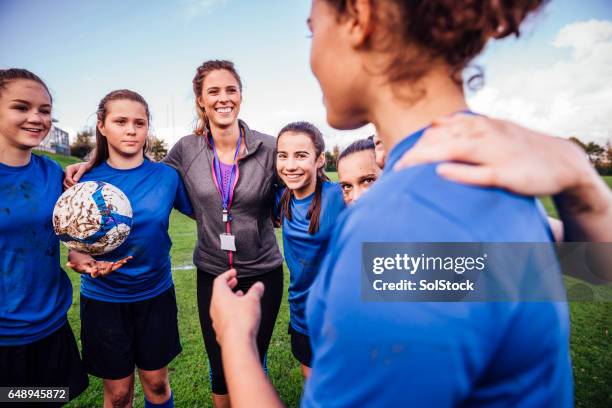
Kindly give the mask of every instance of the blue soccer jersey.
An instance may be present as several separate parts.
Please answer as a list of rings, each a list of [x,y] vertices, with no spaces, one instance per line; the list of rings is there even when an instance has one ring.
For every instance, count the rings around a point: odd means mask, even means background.
[[[290,307],[290,325],[297,331],[308,336],[308,332],[305,315],[306,300],[312,284],[319,271],[324,256],[327,250],[330,237],[339,215],[345,207],[339,185],[331,182],[323,182],[322,189],[322,201],[319,225],[319,230],[313,235],[308,233],[310,221],[307,217],[308,210],[314,197],[314,193],[303,199],[291,198],[291,209],[292,219],[283,218],[282,228],[283,236],[283,247],[285,259],[290,272],[289,294],[288,298]]]
[[[115,261],[128,256],[133,256],[131,260],[119,269],[106,276],[93,279],[88,274],[81,277],[81,294],[89,298],[110,302],[133,302],[148,299],[158,295],[172,286],[170,251],[171,241],[168,233],[169,217],[173,207],[187,215],[192,215],[193,211],[183,183],[176,170],[162,163],[155,163],[145,159],[141,166],[125,170],[112,168],[105,162],[84,175],[81,181],[101,181],[112,184],[124,192],[131,204],[133,212],[133,224],[129,235],[125,242],[108,254],[94,257],[98,260]]]
[[[63,172],[59,165],[48,158],[32,155],[28,165],[17,167],[6,166],[0,163],[0,346],[21,345],[31,343],[47,336],[65,324],[67,311],[72,302],[72,286],[67,275],[60,267],[59,241],[54,232],[52,222],[53,208],[62,191]]]
[[[438,176],[432,163],[396,172],[390,170],[402,155],[415,144],[424,131],[419,131],[400,142],[389,154],[386,171],[366,195],[345,213],[334,232],[321,272],[312,287],[307,306],[307,313],[313,351],[312,374],[305,387],[302,406],[367,407],[444,407],[461,406],[566,407],[572,405],[573,391],[569,344],[569,321],[567,305],[563,303],[459,302],[454,303],[366,302],[361,299],[361,251],[363,242],[549,242],[552,238],[545,218],[533,198],[520,196],[498,189],[471,187],[448,181]],[[560,273],[548,263],[534,273]]]

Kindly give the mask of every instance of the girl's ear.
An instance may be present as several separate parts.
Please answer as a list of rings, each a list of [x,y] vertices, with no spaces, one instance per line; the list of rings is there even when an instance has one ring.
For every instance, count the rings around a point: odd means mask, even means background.
[[[105,136],[103,129],[104,129],[104,123],[102,121],[98,120],[97,123],[97,128],[102,135]]]
[[[362,47],[368,40],[368,39],[372,34],[374,22],[373,19],[373,7],[372,0],[350,0],[346,2],[347,16],[347,24],[349,28],[349,38],[352,46],[356,48]]]
[[[316,161],[316,165],[317,169],[320,169],[324,167],[326,163],[325,152],[322,152],[319,156]]]

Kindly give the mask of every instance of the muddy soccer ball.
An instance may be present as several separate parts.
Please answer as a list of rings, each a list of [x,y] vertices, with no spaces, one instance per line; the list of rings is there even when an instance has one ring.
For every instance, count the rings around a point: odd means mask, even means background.
[[[110,252],[122,244],[130,233],[133,215],[131,205],[126,195],[118,188],[108,183],[92,181],[77,184],[64,192],[57,201],[53,214],[53,223],[55,232],[61,240],[68,248],[93,255],[99,255]]]

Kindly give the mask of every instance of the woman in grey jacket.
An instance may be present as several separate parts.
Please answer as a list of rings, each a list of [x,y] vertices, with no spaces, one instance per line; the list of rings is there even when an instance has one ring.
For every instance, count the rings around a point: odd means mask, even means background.
[[[275,138],[252,130],[238,116],[242,100],[242,84],[232,62],[214,60],[204,62],[197,70],[193,83],[198,119],[195,133],[179,140],[164,161],[178,170],[183,178],[193,205],[197,222],[198,238],[194,254],[194,263],[197,268],[197,289],[200,323],[210,364],[213,401],[216,407],[230,406],[222,365],[220,348],[216,340],[209,313],[213,279],[230,268],[237,269],[239,290],[246,292],[255,281],[264,282],[266,290],[262,303],[262,323],[256,340],[263,366],[283,293],[283,280],[282,259],[275,237],[271,214],[273,209],[276,178],[275,169]]]

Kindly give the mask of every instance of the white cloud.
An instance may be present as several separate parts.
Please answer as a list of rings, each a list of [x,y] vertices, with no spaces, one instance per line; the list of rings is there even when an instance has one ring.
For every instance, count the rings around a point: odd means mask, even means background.
[[[470,103],[473,109],[494,116],[515,120],[540,130],[562,136],[577,136],[582,139],[603,143],[612,137],[612,22],[591,20],[567,25],[558,32],[552,46],[559,48],[570,48],[571,54],[546,67],[534,69],[518,68],[508,71],[507,75],[490,82],[481,92],[470,98]]]
[[[575,53],[574,58],[582,58],[589,55],[593,51],[593,46],[612,42],[612,22],[608,21],[594,20],[590,20],[585,22],[578,22],[567,25],[559,31],[553,43],[557,47],[572,47]]]
[[[212,10],[221,5],[227,2],[229,0],[182,0],[182,9],[183,7],[185,17],[189,20],[191,20],[203,15],[209,14]]]

